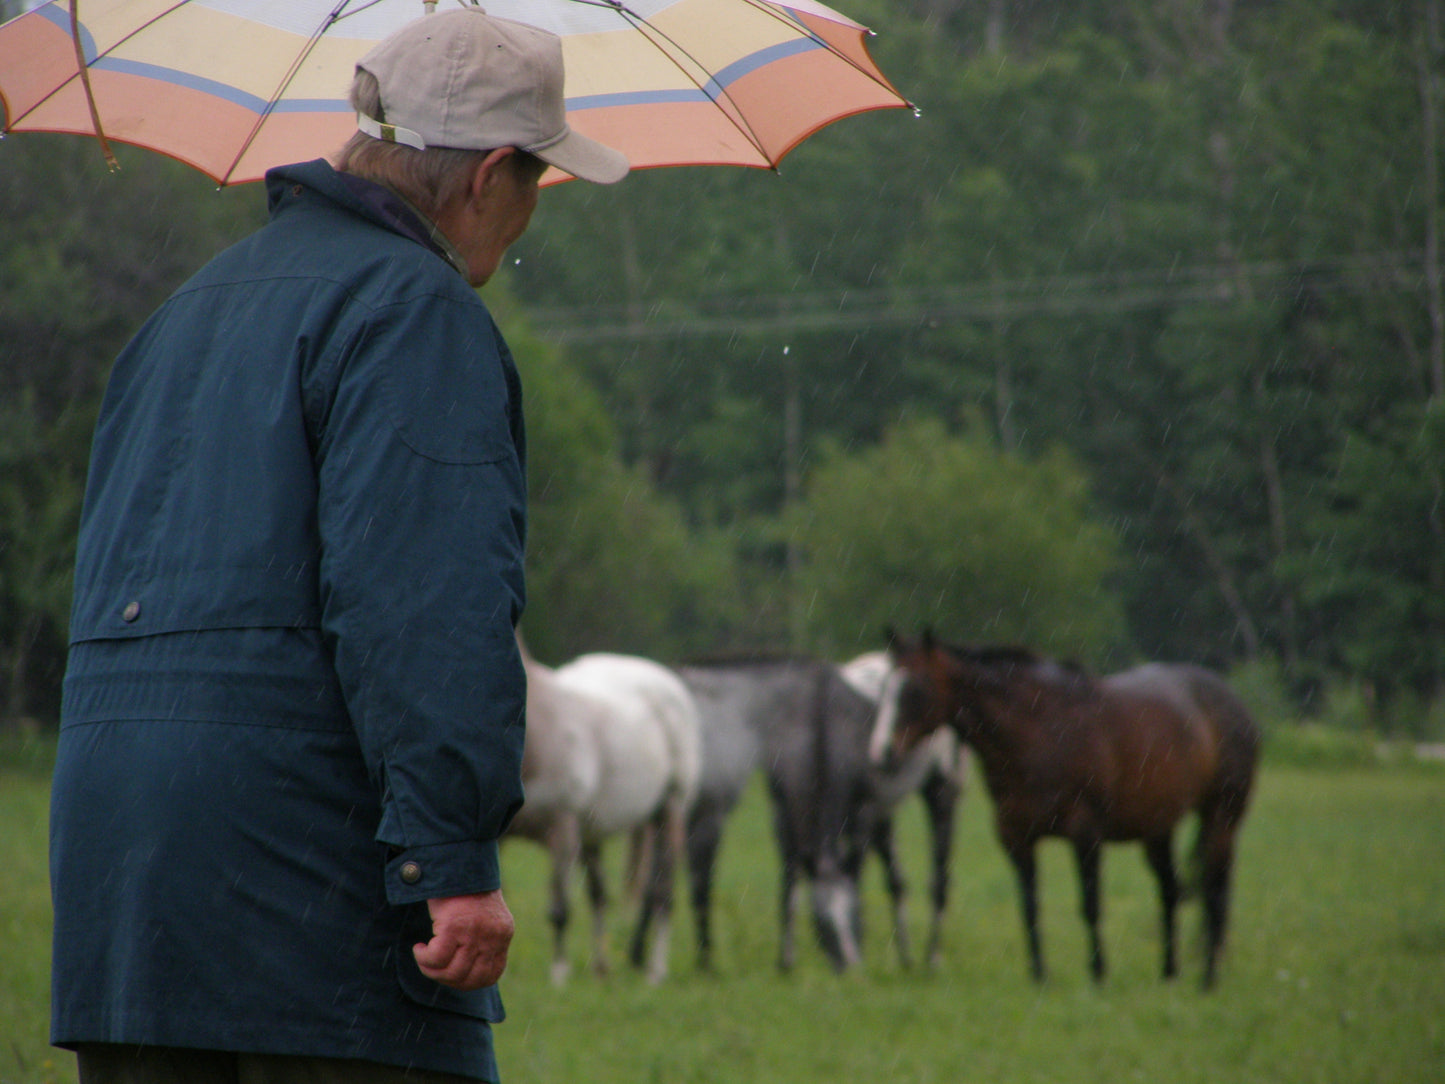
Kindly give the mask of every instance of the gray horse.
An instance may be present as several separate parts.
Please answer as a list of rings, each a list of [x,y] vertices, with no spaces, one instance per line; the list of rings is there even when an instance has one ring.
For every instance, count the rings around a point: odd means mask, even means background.
[[[774,828],[781,859],[781,938],[778,965],[786,971],[795,963],[794,921],[802,878],[811,884],[813,913],[820,941],[834,967],[841,971],[861,961],[861,927],[858,880],[863,860],[870,847],[882,857],[894,905],[896,942],[905,966],[909,963],[902,905],[905,883],[892,846],[891,807],[899,796],[867,758],[876,702],[847,679],[838,666],[813,658],[745,658],[683,666],[677,670],[695,697],[701,721],[702,767],[696,798],[688,819],[687,855],[701,969],[711,967],[710,901],[713,870],[725,822],[755,771],[765,772],[774,811]],[[934,830],[935,854],[946,874],[935,878],[935,908],[942,909],[954,807],[959,791],[956,779],[930,772],[918,774]]]

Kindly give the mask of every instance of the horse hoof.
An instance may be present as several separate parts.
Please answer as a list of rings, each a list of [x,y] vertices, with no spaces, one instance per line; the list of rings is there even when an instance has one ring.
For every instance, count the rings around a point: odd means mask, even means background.
[[[565,986],[570,976],[570,966],[567,961],[560,960],[554,962],[551,968],[550,976],[553,987],[560,987]]]

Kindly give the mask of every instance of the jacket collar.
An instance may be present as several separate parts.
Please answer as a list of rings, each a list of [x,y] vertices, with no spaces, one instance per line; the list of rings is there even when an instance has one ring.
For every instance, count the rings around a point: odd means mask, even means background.
[[[277,167],[266,173],[269,212],[274,216],[289,192],[299,195],[298,186],[306,188],[361,217],[423,245],[445,260],[465,278],[468,273],[466,261],[435,225],[400,194],[382,184],[334,170],[325,159]]]

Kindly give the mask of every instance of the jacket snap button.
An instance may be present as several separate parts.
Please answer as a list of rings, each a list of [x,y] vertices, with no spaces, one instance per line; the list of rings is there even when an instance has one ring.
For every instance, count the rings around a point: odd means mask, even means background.
[[[413,885],[420,881],[422,874],[421,868],[417,862],[408,861],[400,867],[400,876],[402,881],[409,885]]]
[[[132,623],[139,617],[141,610],[141,606],[139,601],[131,600],[124,608],[121,615],[123,620],[127,623]]]

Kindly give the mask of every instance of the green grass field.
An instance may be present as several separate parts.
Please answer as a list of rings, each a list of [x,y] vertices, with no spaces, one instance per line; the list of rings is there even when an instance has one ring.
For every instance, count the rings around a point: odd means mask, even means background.
[[[962,806],[944,964],[936,973],[902,971],[891,946],[879,871],[870,866],[867,882],[868,960],[861,972],[839,977],[827,968],[806,925],[800,927],[801,965],[790,975],[777,974],[776,865],[761,788],[752,790],[725,838],[716,896],[717,975],[694,971],[691,918],[680,908],[673,944],[674,977],[654,989],[625,967],[604,979],[590,973],[590,919],[579,897],[570,944],[575,976],[564,990],[550,986],[544,855],[521,841],[506,846],[507,894],[520,926],[504,988],[511,1019],[497,1030],[507,1084],[579,1082],[918,1082],[1239,1084],[1424,1084],[1445,1079],[1445,772],[1420,766],[1295,768],[1268,761],[1241,841],[1231,942],[1218,990],[1199,991],[1198,908],[1183,911],[1185,975],[1168,986],[1157,978],[1159,953],[1153,885],[1136,846],[1106,852],[1104,927],[1112,974],[1101,989],[1087,982],[1074,872],[1065,845],[1052,841],[1041,850],[1043,931],[1052,980],[1040,989],[1028,981],[1011,874],[991,833],[989,800],[977,785]],[[49,920],[45,859],[48,747],[10,744],[0,761],[0,1084],[75,1080],[73,1060],[46,1046]],[[911,910],[915,944],[924,937],[926,880],[922,813],[911,805],[901,813],[899,831],[915,892]],[[628,910],[620,905],[611,926],[615,955],[627,946]]]

